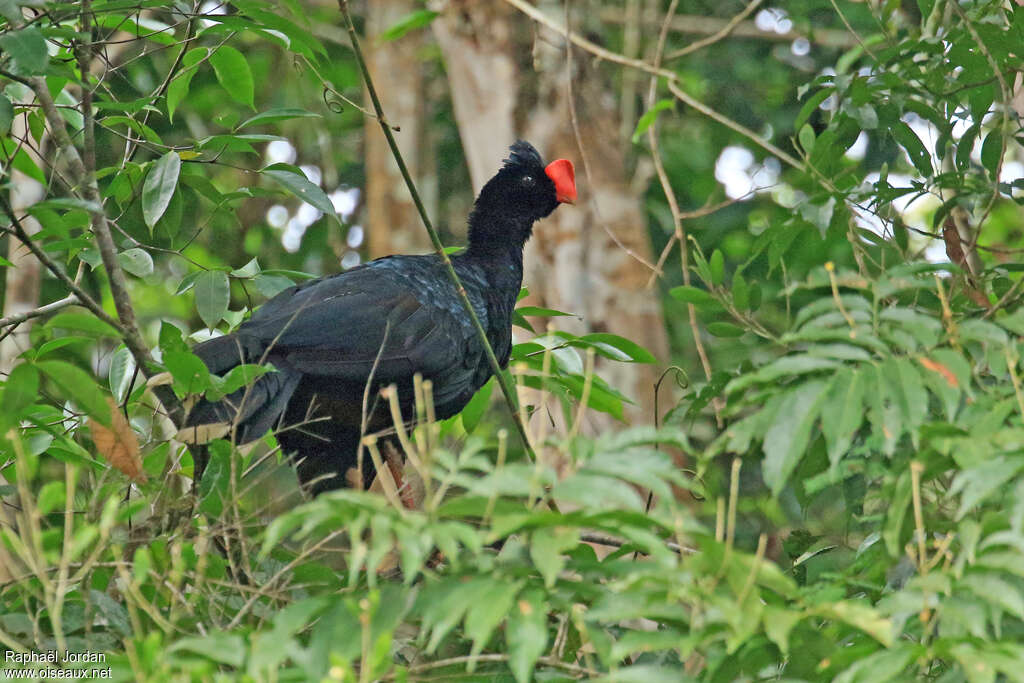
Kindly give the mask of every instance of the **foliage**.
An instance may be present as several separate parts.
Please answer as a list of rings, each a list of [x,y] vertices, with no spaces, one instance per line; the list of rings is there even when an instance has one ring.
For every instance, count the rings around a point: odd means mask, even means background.
[[[530,321],[565,314],[523,306],[516,322],[532,336],[514,348],[511,377],[534,392],[536,463],[506,434],[507,409],[490,408],[490,384],[455,419],[418,426],[406,444],[425,502],[410,510],[389,495],[350,490],[298,501],[271,434],[251,449],[214,441],[203,482],[192,488],[192,454],[175,442],[165,410],[197,393],[227,395],[270,369],[246,365],[218,378],[188,351],[190,340],[237,326],[258,303],[311,274],[331,271],[359,244],[355,210],[340,208],[339,192],[363,181],[355,137],[364,124],[356,64],[322,27],[339,25],[334,9],[238,0],[223,12],[164,3],[105,0],[89,3],[0,3],[0,119],[4,194],[27,177],[43,184],[45,200],[17,212],[3,199],[5,238],[32,244],[50,261],[42,296],[61,310],[40,310],[28,345],[0,387],[0,643],[10,651],[102,651],[115,679],[392,680],[474,676],[481,679],[729,680],[1020,680],[1024,651],[1024,407],[1020,245],[1024,181],[1007,171],[1023,164],[1021,118],[1010,102],[1023,66],[1024,6],[1010,3],[797,3],[789,9],[799,31],[820,23],[857,35],[845,52],[817,48],[812,58],[762,43],[714,42],[701,62],[668,62],[678,86],[763,135],[677,113],[665,78],[624,138],[637,157],[658,156],[669,184],[650,183],[648,205],[656,248],[677,238],[666,188],[686,207],[721,203],[715,160],[726,146],[765,150],[764,169],[781,161],[773,186],[686,220],[687,284],[678,251],[666,263],[664,306],[678,361],[693,381],[656,427],[624,427],[596,435],[580,433],[587,408],[620,417],[627,396],[592,372],[594,355],[628,363],[655,363],[649,351],[615,334],[537,333]],[[433,7],[414,11],[374,40],[384,44],[425,28],[438,16]],[[706,376],[692,350],[691,305],[711,353]],[[445,182],[454,185],[466,169],[442,140]],[[166,370],[171,380],[158,401],[141,377]],[[620,50],[626,31],[601,24],[603,45]],[[134,343],[125,305],[137,315],[144,348]],[[688,46],[685,37],[670,35],[665,54]],[[281,208],[289,219],[275,228],[268,210]],[[39,222],[38,233],[24,232],[25,213]],[[269,153],[282,142],[295,159]],[[5,274],[23,267],[2,259]],[[846,152],[867,140],[863,156]]]

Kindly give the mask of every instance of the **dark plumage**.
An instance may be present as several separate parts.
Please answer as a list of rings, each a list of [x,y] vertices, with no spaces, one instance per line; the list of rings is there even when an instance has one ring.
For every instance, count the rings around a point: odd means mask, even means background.
[[[392,426],[389,410],[374,400],[382,387],[396,383],[403,415],[408,419],[413,413],[413,377],[417,373],[432,381],[436,415],[442,419],[458,413],[492,374],[483,349],[437,254],[384,257],[339,274],[308,281],[283,291],[261,307],[233,333],[197,345],[194,350],[212,372],[223,373],[241,363],[271,363],[277,370],[258,379],[252,386],[216,402],[200,399],[190,412],[181,436],[198,442],[218,433],[213,425],[235,422],[238,443],[250,442],[275,428],[282,449],[296,461],[300,481],[315,493],[344,486],[348,469],[356,465],[364,391],[372,373],[368,434]],[[523,275],[522,250],[536,220],[547,216],[563,201],[573,202],[576,193],[571,163],[561,159],[545,167],[537,151],[529,143],[518,141],[496,175],[482,188],[469,219],[469,247],[451,259],[503,368],[511,351],[511,318]]]

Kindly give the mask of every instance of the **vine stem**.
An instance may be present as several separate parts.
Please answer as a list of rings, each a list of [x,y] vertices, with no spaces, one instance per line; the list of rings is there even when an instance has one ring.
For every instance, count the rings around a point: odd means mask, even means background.
[[[393,135],[392,128],[387,119],[362,52],[351,15],[348,0],[338,0],[338,6],[345,19],[351,44],[378,121],[394,158],[436,252],[443,262],[448,276],[455,288],[461,303],[480,339],[493,374],[501,389],[525,448],[532,459],[536,461],[537,456],[532,446],[524,423],[517,408],[518,403],[515,394],[506,378],[480,321],[456,272],[440,238],[431,221]]]

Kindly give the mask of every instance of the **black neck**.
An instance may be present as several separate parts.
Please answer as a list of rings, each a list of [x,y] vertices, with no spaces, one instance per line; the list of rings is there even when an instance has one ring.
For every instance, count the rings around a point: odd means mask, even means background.
[[[477,258],[487,258],[504,260],[510,257],[522,266],[522,249],[532,232],[533,220],[509,217],[500,213],[485,213],[478,204],[470,215],[468,223],[468,244],[467,254]]]

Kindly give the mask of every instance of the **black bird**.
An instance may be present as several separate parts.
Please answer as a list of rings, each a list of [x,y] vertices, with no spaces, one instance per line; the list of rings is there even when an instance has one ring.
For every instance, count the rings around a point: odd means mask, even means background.
[[[224,373],[242,363],[271,363],[276,371],[263,375],[250,386],[215,402],[201,397],[192,408],[178,437],[195,444],[233,432],[237,443],[251,442],[273,429],[284,452],[295,461],[300,481],[314,494],[345,486],[349,469],[356,466],[358,444],[362,436],[363,398],[369,384],[368,434],[393,426],[389,409],[375,399],[382,387],[397,384],[400,407],[406,421],[414,414],[414,374],[432,381],[436,415],[440,420],[458,413],[492,374],[484,349],[437,254],[388,256],[343,272],[298,284],[271,298],[233,333],[200,343],[193,351],[213,373]],[[561,202],[572,203],[576,197],[573,165],[563,158],[545,165],[534,146],[518,140],[498,173],[483,187],[468,218],[468,248],[451,259],[502,367],[507,365],[511,349],[511,319],[523,276],[523,248],[536,221],[551,214]],[[197,479],[206,465],[202,455],[196,465]]]

